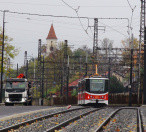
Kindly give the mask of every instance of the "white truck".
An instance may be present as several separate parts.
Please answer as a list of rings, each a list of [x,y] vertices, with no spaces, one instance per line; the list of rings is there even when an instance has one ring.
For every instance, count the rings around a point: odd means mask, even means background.
[[[5,105],[11,105],[18,104],[31,105],[32,101],[31,92],[31,83],[26,80],[28,79],[25,79],[23,74],[20,75],[16,78],[11,78],[6,80],[5,93]]]

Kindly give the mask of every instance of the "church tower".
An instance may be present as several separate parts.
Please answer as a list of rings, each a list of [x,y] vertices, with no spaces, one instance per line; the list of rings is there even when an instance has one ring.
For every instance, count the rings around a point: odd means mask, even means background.
[[[48,56],[51,52],[52,52],[56,50],[57,43],[57,39],[54,29],[53,24],[52,24],[48,35],[46,39],[47,43],[47,45],[46,52]]]

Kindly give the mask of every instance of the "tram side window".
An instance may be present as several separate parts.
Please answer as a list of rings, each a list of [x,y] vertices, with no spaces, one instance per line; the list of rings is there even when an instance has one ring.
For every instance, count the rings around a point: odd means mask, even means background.
[[[83,81],[83,91],[85,91],[85,81]]]
[[[82,81],[81,84],[81,91],[84,91],[84,81]]]
[[[80,90],[80,81],[78,84],[78,93]]]
[[[85,83],[86,87],[86,91],[89,92],[90,92],[90,80],[88,79],[86,79],[86,85]]]
[[[105,81],[105,92],[109,91],[108,90],[109,84],[108,82],[110,81],[106,80]]]

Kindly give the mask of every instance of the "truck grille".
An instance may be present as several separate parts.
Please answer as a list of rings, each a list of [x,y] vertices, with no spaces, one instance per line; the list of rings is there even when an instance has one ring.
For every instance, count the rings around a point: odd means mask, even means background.
[[[9,94],[9,100],[12,101],[22,101],[22,94]]]

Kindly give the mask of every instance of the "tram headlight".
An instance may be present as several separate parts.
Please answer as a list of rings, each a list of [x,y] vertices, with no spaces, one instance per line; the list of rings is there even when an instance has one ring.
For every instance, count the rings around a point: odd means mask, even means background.
[[[88,95],[88,100],[90,98]]]

